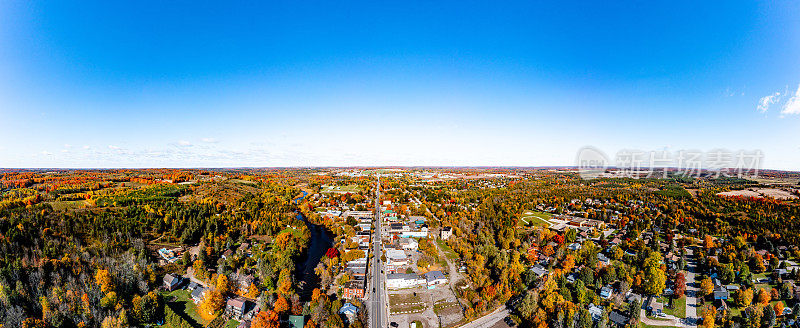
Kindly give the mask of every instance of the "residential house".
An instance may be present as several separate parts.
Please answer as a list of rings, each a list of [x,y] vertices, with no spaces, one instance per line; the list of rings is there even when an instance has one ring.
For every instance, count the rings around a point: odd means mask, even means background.
[[[227,300],[225,310],[225,314],[232,318],[236,320],[241,320],[242,316],[245,314],[246,304],[247,303],[245,299],[241,297],[232,298]]]
[[[447,279],[441,271],[430,271],[424,274],[428,287],[442,284],[446,284],[448,280]]]
[[[452,235],[452,227],[443,227],[440,232],[440,238],[444,240],[445,240],[449,239]]]
[[[726,286],[722,285],[720,281],[718,279],[714,279],[713,299],[717,300],[727,300],[729,297],[729,292]]]
[[[601,298],[606,299],[610,298],[613,293],[613,289],[612,288],[608,286],[603,286],[605,287],[602,287],[599,295]]]
[[[541,277],[547,274],[549,272],[544,267],[538,264],[531,267],[530,270],[539,277]]]
[[[588,309],[593,321],[596,321],[602,318],[603,312],[603,307],[601,306],[596,306],[595,304],[591,303],[590,304]]]
[[[614,311],[609,314],[609,320],[613,323],[618,327],[625,327],[627,326],[629,321],[629,317],[625,314],[622,313],[618,311]]]
[[[343,305],[338,312],[339,314],[343,315],[347,318],[348,322],[353,322],[353,320],[356,316],[358,312],[358,307],[348,302]]]
[[[194,302],[194,303],[198,304],[202,301],[204,296],[207,291],[206,287],[202,287],[202,286],[197,288],[191,293],[191,297]]]
[[[398,241],[402,249],[412,251],[416,251],[418,248],[418,242],[415,240],[411,238],[402,238]]]
[[[164,276],[163,280],[164,288],[169,291],[172,291],[179,288],[183,281],[183,279],[180,275],[176,275],[168,274]]]

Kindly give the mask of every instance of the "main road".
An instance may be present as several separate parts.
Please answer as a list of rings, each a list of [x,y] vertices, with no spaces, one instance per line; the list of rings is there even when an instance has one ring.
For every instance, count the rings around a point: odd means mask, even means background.
[[[373,253],[373,258],[371,279],[370,304],[371,302],[370,315],[370,324],[371,328],[379,328],[388,327],[384,318],[387,316],[382,312],[386,307],[386,295],[384,291],[384,284],[381,283],[381,278],[383,274],[381,268],[381,218],[380,195],[380,174],[378,174],[377,179],[375,197],[374,234],[372,239]]]

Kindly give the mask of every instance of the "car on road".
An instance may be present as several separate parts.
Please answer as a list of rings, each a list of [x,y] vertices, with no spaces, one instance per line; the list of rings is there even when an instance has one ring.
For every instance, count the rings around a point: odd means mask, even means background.
[[[390,325],[392,327],[393,327],[397,328],[398,326],[399,325],[395,322],[391,322]]]
[[[666,318],[666,314],[662,312],[658,312],[660,313],[657,313],[656,317],[661,318]]]

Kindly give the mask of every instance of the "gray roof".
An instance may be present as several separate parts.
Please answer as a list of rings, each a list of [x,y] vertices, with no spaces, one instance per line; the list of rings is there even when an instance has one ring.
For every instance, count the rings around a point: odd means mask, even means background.
[[[203,297],[204,291],[205,293],[206,288],[202,287],[198,287],[191,293],[191,297],[195,299],[199,299]]]
[[[424,275],[427,281],[432,281],[440,279],[446,279],[444,275],[441,271],[430,271],[424,274]]]
[[[629,318],[621,313],[617,312],[618,311],[614,311],[609,314],[609,319],[616,324],[621,325],[626,325],[628,322]]]

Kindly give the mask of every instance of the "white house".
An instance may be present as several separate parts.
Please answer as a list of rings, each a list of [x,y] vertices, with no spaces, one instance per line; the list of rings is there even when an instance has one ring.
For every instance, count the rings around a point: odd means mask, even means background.
[[[424,274],[428,286],[433,286],[447,283],[447,279],[441,271],[430,271]]]
[[[440,238],[444,240],[445,240],[449,239],[452,235],[452,227],[443,227],[440,232]]]
[[[405,250],[409,250],[414,251],[418,249],[418,242],[415,240],[411,238],[401,238],[399,241],[400,246]]]

